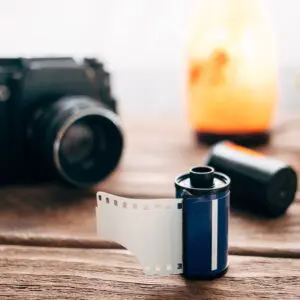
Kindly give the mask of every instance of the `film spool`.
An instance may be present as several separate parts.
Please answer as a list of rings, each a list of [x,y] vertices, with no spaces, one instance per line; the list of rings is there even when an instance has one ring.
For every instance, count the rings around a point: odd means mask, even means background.
[[[103,239],[116,242],[125,247],[135,255],[142,266],[145,274],[152,275],[159,275],[182,274],[185,278],[196,279],[218,277],[225,273],[228,267],[228,229],[229,207],[229,192],[230,180],[225,174],[215,173],[213,168],[203,167],[192,168],[189,173],[181,175],[175,180],[176,198],[170,199],[129,199],[101,192],[97,192],[97,206],[96,210],[97,220],[97,233]]]
[[[191,278],[210,278],[219,277],[227,271],[228,265],[228,233],[229,221],[230,193],[229,189],[230,185],[230,178],[221,173],[216,173],[214,169],[210,167],[197,167],[192,169],[189,173],[181,175],[175,180],[176,194],[177,197],[183,197],[183,263],[185,276]]]

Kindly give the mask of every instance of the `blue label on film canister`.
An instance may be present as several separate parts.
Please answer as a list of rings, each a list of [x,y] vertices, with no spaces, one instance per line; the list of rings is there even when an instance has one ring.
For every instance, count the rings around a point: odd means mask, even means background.
[[[183,198],[183,275],[188,278],[209,278],[216,277],[226,271],[228,266],[228,233],[229,203],[230,194],[229,190],[215,194],[199,197],[190,195]]]

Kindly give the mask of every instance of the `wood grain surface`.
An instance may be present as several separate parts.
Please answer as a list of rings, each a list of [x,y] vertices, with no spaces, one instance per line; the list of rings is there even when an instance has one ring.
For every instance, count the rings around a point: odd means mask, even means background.
[[[233,299],[237,298],[262,299],[298,299],[300,291],[300,193],[285,215],[276,219],[266,219],[244,212],[232,210],[230,222],[230,269],[224,277],[213,281],[190,282],[179,276],[157,277],[146,277],[134,256],[120,246],[109,241],[105,241],[96,236],[95,217],[95,191],[100,190],[135,198],[174,197],[173,179],[179,174],[187,171],[191,166],[202,164],[209,148],[196,144],[192,133],[183,121],[165,120],[165,124],[161,126],[152,122],[143,121],[126,123],[126,146],[123,159],[118,169],[100,185],[90,190],[79,190],[56,184],[47,184],[35,186],[21,186],[1,187],[0,192],[0,280],[0,299]],[[300,173],[300,143],[298,138],[300,129],[298,121],[277,127],[270,145],[257,150],[287,161]]]
[[[140,266],[132,255],[125,250],[73,249],[0,246],[0,299],[109,299],[113,300],[122,299],[244,299],[297,299],[300,293],[300,260],[292,259],[234,256],[230,256],[231,267],[224,277],[213,281],[188,281],[179,275],[160,277],[153,276],[148,277],[144,275]]]
[[[174,197],[174,191],[173,180],[179,174],[185,172],[192,166],[203,163],[204,157],[210,148],[197,145],[187,125],[183,121],[166,120],[163,126],[150,122],[143,121],[135,122],[125,122],[126,130],[126,146],[121,164],[114,174],[99,186],[92,190],[84,191],[57,185],[41,185],[34,187],[7,187],[0,189],[0,243],[9,244],[40,245],[74,247],[121,247],[102,240],[96,236],[95,219],[95,190],[101,190],[120,195],[139,198],[164,197]],[[246,212],[232,211],[230,225],[230,252],[234,254],[242,253],[271,256],[275,254],[286,257],[300,257],[300,194],[295,203],[291,206],[286,215],[274,220],[260,218]],[[281,130],[275,134],[270,145],[259,150],[284,160],[300,171],[300,142],[298,150],[297,146],[300,129],[284,131],[284,126],[280,126]],[[293,128],[291,122],[287,128]]]
[[[40,245],[76,247],[120,247],[102,240],[96,237],[95,218],[95,190],[102,190],[119,195],[138,198],[165,197],[174,197],[174,178],[179,174],[185,172],[192,166],[203,163],[205,156],[210,149],[205,146],[197,145],[187,125],[183,121],[166,120],[164,127],[151,122],[142,121],[125,123],[126,145],[123,158],[119,167],[109,178],[100,185],[88,191],[74,189],[52,184],[24,187],[7,187],[0,189],[0,243],[9,244]],[[260,218],[246,212],[232,211],[230,225],[230,252],[234,254],[241,253],[270,256],[275,253],[285,256],[300,257],[300,195],[285,215],[274,220]],[[300,142],[298,150],[296,136],[300,136],[300,130],[289,130],[287,135],[282,125],[281,131],[275,134],[270,145],[258,150],[284,160],[300,171]]]

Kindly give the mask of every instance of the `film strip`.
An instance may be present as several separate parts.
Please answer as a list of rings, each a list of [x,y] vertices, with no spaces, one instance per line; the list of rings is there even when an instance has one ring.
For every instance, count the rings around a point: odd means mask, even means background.
[[[102,192],[98,192],[96,212],[97,220],[97,234],[103,239],[116,242],[124,247],[134,254],[139,262],[142,266],[145,274],[150,275],[160,275],[181,274],[183,271],[182,235],[183,199],[130,199],[117,196]]]
[[[167,199],[129,199],[102,192],[97,192],[97,231],[100,238],[118,243],[133,253],[141,265],[146,275],[162,275],[181,274],[186,278],[192,279],[209,278],[216,278],[226,273],[228,266],[228,226],[230,193],[229,188],[230,180],[225,174],[215,173],[211,167],[194,167],[189,172],[178,177],[175,181],[175,198]]]

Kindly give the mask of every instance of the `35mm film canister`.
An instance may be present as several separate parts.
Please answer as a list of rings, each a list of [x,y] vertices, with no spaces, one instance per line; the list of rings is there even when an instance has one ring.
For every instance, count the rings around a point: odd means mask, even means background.
[[[176,194],[176,198],[182,198],[183,212],[183,273],[186,278],[196,279],[199,278],[209,278],[220,277],[227,271],[228,265],[228,232],[230,180],[226,175],[220,173],[216,173],[212,167],[196,167],[191,169],[189,173],[184,174],[180,176],[175,180]]]
[[[224,141],[215,145],[211,150],[205,163],[215,169],[216,171],[225,173],[231,180],[231,202],[234,207],[251,210],[252,212],[271,217],[276,217],[285,213],[295,198],[297,187],[297,175],[294,169],[289,165],[277,159],[269,157],[250,149],[240,146],[228,141]]]
[[[220,173],[216,173],[212,167],[194,167],[188,172],[175,179],[176,197],[165,199],[136,199],[126,198],[102,192],[97,193],[96,217],[97,221],[97,233],[103,239],[116,242],[123,246],[134,254],[143,268],[145,275],[172,275],[179,274],[188,279],[209,279],[222,276],[228,270],[228,231],[230,180],[227,176]]]

